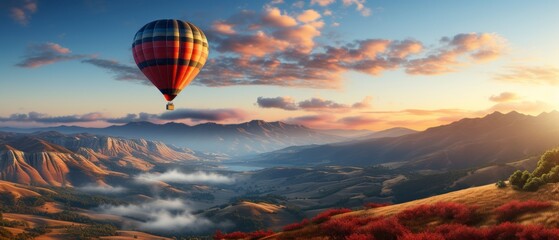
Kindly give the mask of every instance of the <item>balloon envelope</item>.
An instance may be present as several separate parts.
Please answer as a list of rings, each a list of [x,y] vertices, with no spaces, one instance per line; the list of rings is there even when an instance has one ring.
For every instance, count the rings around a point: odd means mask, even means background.
[[[187,86],[197,75],[206,62],[209,52],[207,39],[204,33],[197,27],[189,22],[185,22],[180,20],[167,19],[165,20],[157,20],[149,23],[144,26],[136,33],[132,47],[134,59],[138,67],[143,73],[161,92],[167,101],[173,100],[185,86]]]

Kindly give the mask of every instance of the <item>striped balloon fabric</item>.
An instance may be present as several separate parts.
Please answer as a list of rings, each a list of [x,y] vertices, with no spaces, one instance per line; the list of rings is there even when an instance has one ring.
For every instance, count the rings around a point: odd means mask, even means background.
[[[191,23],[178,20],[166,19],[168,20],[157,20],[149,23],[142,27],[136,34],[132,46],[133,56],[138,67],[144,74],[161,92],[167,101],[171,101],[178,95],[180,91],[194,79],[204,65],[208,57],[209,52],[207,39],[203,32],[197,27]]]

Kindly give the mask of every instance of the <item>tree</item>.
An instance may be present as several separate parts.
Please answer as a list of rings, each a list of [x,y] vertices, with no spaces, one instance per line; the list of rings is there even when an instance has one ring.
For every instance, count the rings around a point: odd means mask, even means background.
[[[523,175],[522,171],[518,170],[517,169],[509,178],[509,180],[510,184],[520,189],[522,189],[522,188],[524,184],[522,181],[522,175]]]
[[[505,182],[501,180],[497,181],[495,185],[499,188],[505,188],[507,186]]]
[[[540,159],[537,164],[537,166],[533,173],[533,176],[540,177],[545,174],[550,172],[555,166],[559,165],[559,149],[554,149],[546,152]]]
[[[539,187],[545,184],[545,182],[539,177],[533,177],[529,179],[525,185],[524,184],[523,190],[528,191],[534,191],[538,190]]]

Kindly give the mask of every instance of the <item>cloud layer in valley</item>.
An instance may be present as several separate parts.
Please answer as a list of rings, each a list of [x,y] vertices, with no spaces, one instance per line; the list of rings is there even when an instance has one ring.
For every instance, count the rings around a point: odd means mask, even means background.
[[[140,182],[149,183],[154,182],[179,183],[188,183],[211,184],[230,184],[234,183],[235,179],[231,177],[215,173],[209,172],[205,172],[201,171],[190,173],[184,173],[177,170],[170,170],[163,173],[143,173],[136,176],[135,179]]]
[[[212,222],[206,218],[194,215],[193,210],[187,203],[179,199],[158,199],[153,201],[140,204],[118,205],[104,205],[100,207],[100,210],[105,213],[128,217],[140,220],[138,227],[138,229],[159,232],[201,232],[213,226]]]

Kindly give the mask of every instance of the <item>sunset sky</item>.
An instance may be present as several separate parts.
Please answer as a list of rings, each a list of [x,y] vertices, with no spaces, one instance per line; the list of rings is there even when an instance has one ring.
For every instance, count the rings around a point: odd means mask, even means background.
[[[513,110],[534,115],[559,108],[559,1],[442,1],[307,0],[303,1],[274,0],[264,1],[129,1],[89,0],[55,1],[37,0],[19,1],[7,0],[0,3],[0,26],[2,30],[0,49],[0,126],[24,127],[61,125],[104,126],[142,120],[160,123],[171,121],[193,124],[206,122],[235,123],[257,119],[302,124],[316,128],[363,129],[379,130],[399,126],[421,130],[467,117],[479,117],[494,111],[508,112]],[[209,60],[197,79],[174,100],[177,110],[166,113],[164,96],[138,71],[132,56],[131,46],[134,35],[143,25],[157,19],[180,19],[198,25],[208,36],[210,51]]]

